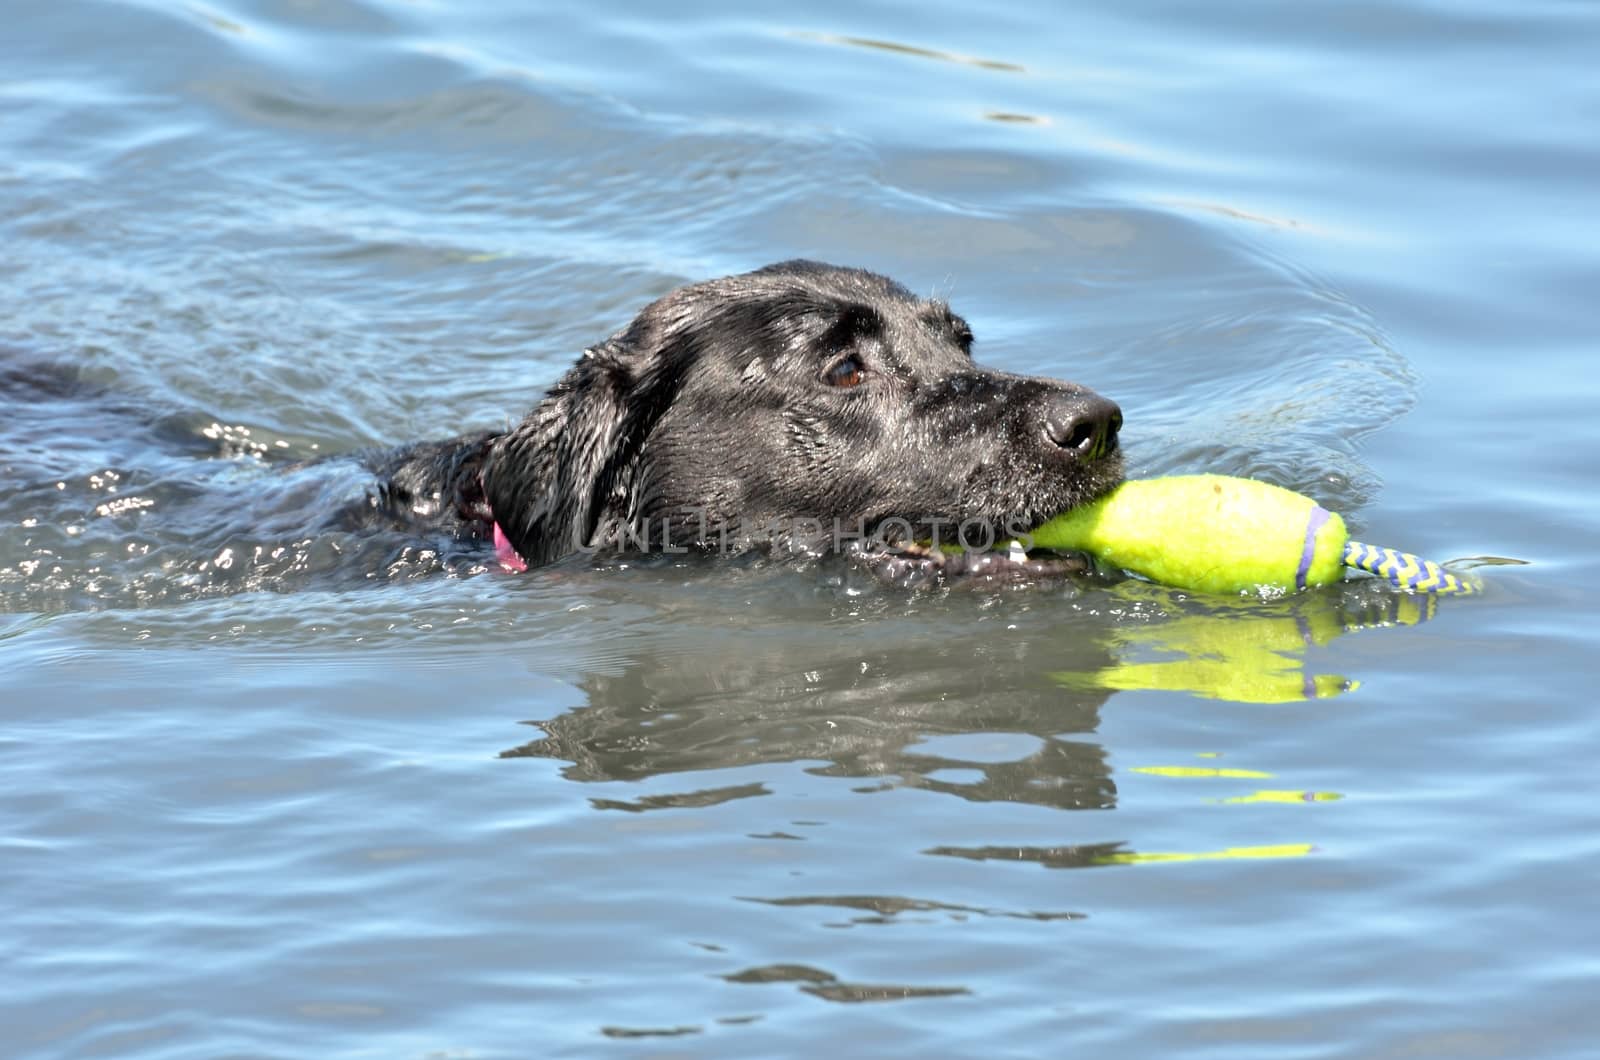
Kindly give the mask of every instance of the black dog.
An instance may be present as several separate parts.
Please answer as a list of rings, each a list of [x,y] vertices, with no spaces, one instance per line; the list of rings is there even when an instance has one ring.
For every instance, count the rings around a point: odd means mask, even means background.
[[[972,331],[942,302],[919,299],[891,280],[866,271],[793,260],[744,274],[680,288],[645,308],[626,328],[585,353],[520,424],[510,430],[406,448],[372,464],[384,483],[376,501],[389,514],[448,525],[459,537],[496,538],[529,564],[545,564],[580,550],[617,547],[751,544],[801,524],[887,540],[926,540],[929,531],[1004,540],[1113,487],[1121,478],[1118,406],[1079,385],[983,369],[971,360]]]

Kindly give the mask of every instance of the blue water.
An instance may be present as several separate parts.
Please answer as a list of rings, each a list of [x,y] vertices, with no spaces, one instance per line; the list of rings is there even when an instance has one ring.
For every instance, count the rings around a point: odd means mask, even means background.
[[[1561,2],[1045,5],[590,5],[279,0],[10,2],[0,46],[0,751],[0,1017],[6,1056],[843,1056],[1590,1057],[1600,1032],[1595,819],[1596,493],[1600,260],[1600,8]],[[1361,584],[1279,602],[1205,600],[1129,580],[1012,591],[909,592],[784,563],[570,563],[520,576],[447,569],[423,542],[295,536],[293,514],[361,495],[356,478],[287,470],[297,459],[499,425],[519,416],[578,353],[674,285],[800,255],[874,268],[952,302],[975,326],[980,361],[1083,381],[1121,403],[1133,471],[1248,473],[1315,494],[1371,540],[1440,558],[1498,556],[1482,596],[1426,604]]]

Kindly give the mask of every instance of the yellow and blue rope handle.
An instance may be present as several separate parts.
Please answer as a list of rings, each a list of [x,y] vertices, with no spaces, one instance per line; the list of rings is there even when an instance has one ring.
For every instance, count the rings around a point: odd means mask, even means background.
[[[1375,546],[1346,539],[1341,554],[1342,565],[1378,576],[1397,589],[1420,593],[1465,595],[1480,592],[1483,584],[1473,576],[1451,571],[1436,563],[1399,550]],[[1295,589],[1305,589],[1315,553],[1317,535],[1333,516],[1319,505],[1313,505],[1308,519],[1303,550],[1295,577]]]
[[[1401,551],[1374,546],[1351,540],[1345,543],[1341,561],[1345,566],[1374,574],[1398,589],[1437,594],[1469,594],[1481,591],[1482,585],[1475,577],[1450,571],[1438,564]]]

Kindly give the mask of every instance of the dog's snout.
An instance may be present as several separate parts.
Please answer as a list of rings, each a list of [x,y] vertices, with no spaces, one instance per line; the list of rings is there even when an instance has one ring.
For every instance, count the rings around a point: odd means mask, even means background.
[[[1122,420],[1120,408],[1114,402],[1094,394],[1087,394],[1058,399],[1045,410],[1044,429],[1049,440],[1067,455],[1085,459],[1097,459],[1115,451]]]

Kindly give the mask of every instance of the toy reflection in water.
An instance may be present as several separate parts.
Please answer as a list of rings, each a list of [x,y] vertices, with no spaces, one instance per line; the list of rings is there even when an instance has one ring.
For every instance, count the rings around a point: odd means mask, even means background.
[[[1058,684],[1073,689],[1184,691],[1205,698],[1254,703],[1276,703],[1333,697],[1358,688],[1359,682],[1343,675],[1314,673],[1308,668],[1307,649],[1322,646],[1347,633],[1393,626],[1415,626],[1433,617],[1439,607],[1450,605],[1436,595],[1397,591],[1375,579],[1361,579],[1273,601],[1208,597],[1174,597],[1170,590],[1131,580],[1117,587],[1139,604],[1138,611],[1165,610],[1166,616],[1117,626],[1106,645],[1119,662],[1094,672],[1058,672],[1052,675]]]

